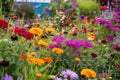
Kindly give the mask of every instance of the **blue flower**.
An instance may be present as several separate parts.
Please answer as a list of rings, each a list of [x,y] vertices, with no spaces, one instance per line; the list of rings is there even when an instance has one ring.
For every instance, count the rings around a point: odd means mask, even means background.
[[[82,19],[84,19],[86,17],[82,15],[82,16],[79,17]]]

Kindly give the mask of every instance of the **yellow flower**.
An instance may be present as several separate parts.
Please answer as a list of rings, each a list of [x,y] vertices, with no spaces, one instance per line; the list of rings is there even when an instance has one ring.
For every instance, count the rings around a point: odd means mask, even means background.
[[[31,55],[29,55],[28,57],[27,55],[27,60],[29,61],[33,61],[32,60],[34,57]]]
[[[54,75],[50,75],[50,79],[55,79],[56,76]]]
[[[46,42],[42,40],[39,40],[38,43],[38,45],[46,47],[48,47],[49,44]]]
[[[55,33],[55,29],[51,28],[47,28],[45,29],[47,33],[48,31],[50,34],[54,34]]]
[[[36,52],[32,52],[31,55],[34,56],[36,55]]]
[[[34,58],[30,61],[34,64],[39,65],[43,65],[45,63],[44,60],[38,58]]]
[[[102,78],[102,80],[106,80],[106,78]]]
[[[58,48],[53,48],[52,51],[58,54],[63,54],[64,52],[62,49]]]
[[[86,69],[88,68],[84,69],[81,71],[81,75],[83,75],[88,78],[96,78],[96,72],[94,70],[90,69]]]
[[[80,62],[80,58],[78,57],[76,57],[75,60],[76,62]]]
[[[43,34],[43,30],[39,28],[31,28],[29,31],[29,32],[37,35],[40,36]]]
[[[37,78],[41,78],[42,74],[41,73],[37,73],[36,76]]]

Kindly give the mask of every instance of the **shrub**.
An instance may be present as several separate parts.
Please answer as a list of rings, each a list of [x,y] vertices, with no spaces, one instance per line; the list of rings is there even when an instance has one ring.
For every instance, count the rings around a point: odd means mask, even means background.
[[[16,14],[17,15],[21,17],[23,17],[23,13],[25,15],[24,18],[27,19],[33,18],[35,16],[35,12],[34,8],[31,4],[25,3],[21,4],[18,8],[17,6],[18,10],[17,8],[16,11],[17,9]]]
[[[13,5],[14,0],[0,0],[0,10],[1,10],[0,14],[5,14],[3,15],[7,17],[10,12],[12,8],[11,6]]]
[[[92,17],[92,16],[95,10],[97,14],[100,14],[99,7],[100,7],[99,3],[96,2],[96,0],[77,0],[80,5],[79,4],[80,14],[83,15],[88,15],[86,16]]]

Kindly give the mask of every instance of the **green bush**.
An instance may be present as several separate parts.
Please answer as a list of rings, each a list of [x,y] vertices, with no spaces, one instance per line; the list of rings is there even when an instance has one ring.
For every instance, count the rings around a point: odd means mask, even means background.
[[[90,17],[92,17],[94,13],[95,10],[97,14],[100,14],[99,8],[100,6],[100,4],[95,1],[97,0],[77,0],[77,1],[79,4],[80,14],[82,15],[86,15]]]
[[[1,10],[0,14],[6,16],[6,18],[11,11],[12,7],[11,7],[13,4],[14,0],[0,0],[0,12]]]
[[[17,6],[16,11],[17,9],[16,14],[18,16],[23,17],[23,13],[25,13],[24,19],[25,18],[26,19],[30,19],[34,17],[35,16],[35,12],[34,8],[31,4],[25,3],[21,4],[18,8]]]

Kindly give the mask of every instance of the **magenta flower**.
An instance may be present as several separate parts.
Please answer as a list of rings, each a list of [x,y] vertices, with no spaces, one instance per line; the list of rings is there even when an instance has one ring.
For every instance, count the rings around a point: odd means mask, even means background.
[[[109,35],[107,37],[108,42],[109,41],[113,41],[114,37],[115,36]]]
[[[52,38],[52,41],[54,41],[58,43],[60,43],[64,41],[64,37],[59,36],[55,36],[57,37]]]
[[[81,48],[82,46],[88,48],[92,48],[92,44],[86,40],[80,41],[82,40],[68,40],[64,43],[66,43],[66,47],[67,46],[77,49]]]
[[[116,12],[115,11],[113,19],[117,22],[120,22],[120,11]]]

